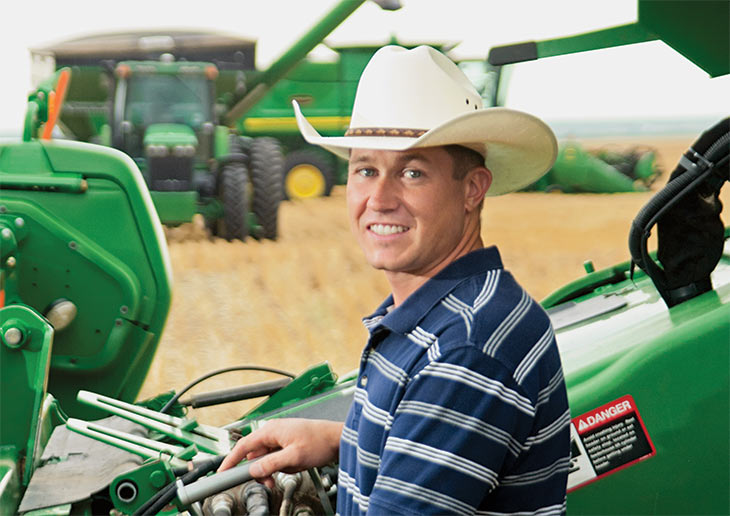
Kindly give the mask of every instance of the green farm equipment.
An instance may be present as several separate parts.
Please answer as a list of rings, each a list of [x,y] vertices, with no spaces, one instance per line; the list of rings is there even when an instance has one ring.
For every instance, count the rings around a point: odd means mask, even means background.
[[[288,378],[183,398],[189,387],[134,404],[163,328],[171,300],[170,269],[162,227],[140,169],[127,154],[101,145],[50,139],[66,80],[64,69],[30,95],[23,139],[0,142],[0,365],[3,380],[0,395],[0,514],[60,515],[75,514],[278,514],[333,514],[337,466],[313,469],[299,475],[280,475],[272,491],[250,480],[247,462],[220,474],[214,471],[234,441],[273,417],[291,416],[343,420],[355,392],[353,375],[337,378],[327,364],[316,365],[298,375],[260,367]],[[567,507],[570,514],[730,514],[730,230],[720,219],[719,191],[730,179],[730,119],[726,118],[702,134],[683,156],[664,188],[638,213],[629,235],[631,261],[596,271],[587,265],[587,275],[557,290],[542,302],[553,322],[562,359],[572,418],[572,456]],[[183,409],[263,396],[259,405],[224,427],[207,426],[186,415]],[[640,19],[670,12],[679,2],[638,1]],[[710,21],[720,20],[719,34],[728,35],[728,5],[711,1]],[[697,2],[684,2],[685,10],[661,21],[692,19]],[[701,46],[705,32],[683,31],[681,41]],[[650,253],[646,243],[656,225],[658,250]],[[651,12],[661,3],[667,10],[644,15],[647,2]],[[713,75],[728,74],[730,70],[707,67]],[[727,41],[719,49],[728,64]]]
[[[577,193],[611,193],[645,191],[658,179],[660,172],[656,162],[656,152],[649,148],[636,147],[627,151],[611,151],[603,149],[591,152],[575,141],[560,142],[557,160],[552,168],[541,178],[525,189],[534,191]]]
[[[305,59],[275,85],[268,94],[239,121],[241,132],[251,135],[276,137],[281,142],[286,152],[284,170],[284,195],[290,199],[302,199],[329,195],[333,186],[346,182],[346,163],[332,154],[306,143],[299,133],[291,107],[291,100],[297,100],[309,119],[320,133],[330,136],[342,135],[350,123],[350,112],[359,78],[369,59],[380,46],[344,46],[331,48],[336,54],[336,59],[322,62]]]
[[[292,98],[298,101],[307,117],[321,134],[329,136],[341,135],[349,126],[350,112],[359,76],[372,55],[380,46],[361,46],[332,47],[337,59],[322,62],[305,59],[273,87],[269,93],[239,121],[240,131],[249,135],[274,137],[282,142],[286,154],[284,170],[284,195],[291,200],[330,195],[333,185],[346,183],[346,162],[305,142],[299,133],[290,107]],[[651,149],[630,149],[626,151],[588,151],[576,141],[563,141],[560,146],[560,152],[554,166],[546,176],[527,189],[536,191],[585,192],[603,193],[645,191],[662,174],[656,163],[656,153]],[[484,61],[463,60],[459,64],[482,96],[485,107],[504,105],[509,73]],[[443,50],[444,45],[431,45]]]
[[[266,70],[254,70],[255,44],[245,39],[195,32],[166,31],[96,35],[67,41],[32,51],[40,63],[51,56],[55,67],[73,67],[75,80],[71,83],[67,107],[60,120],[68,138],[108,145],[127,153],[135,160],[145,179],[162,223],[173,226],[192,221],[196,213],[202,214],[211,233],[225,238],[244,240],[249,233],[258,238],[277,238],[278,207],[282,197],[283,157],[279,141],[271,136],[256,136],[238,132],[239,120],[263,98],[267,92],[336,27],[366,0],[341,0],[308,32]],[[384,8],[393,9],[399,6],[381,2]]]

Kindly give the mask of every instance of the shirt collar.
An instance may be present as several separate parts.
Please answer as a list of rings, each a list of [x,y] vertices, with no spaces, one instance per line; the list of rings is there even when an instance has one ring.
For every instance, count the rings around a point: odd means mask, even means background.
[[[473,251],[454,261],[425,283],[413,293],[399,306],[389,312],[388,310],[393,304],[392,294],[384,301],[372,315],[363,319],[371,334],[381,325],[395,332],[405,334],[413,330],[432,308],[460,284],[472,277],[491,270],[503,268],[501,259],[498,249],[494,246]],[[380,319],[376,324],[372,324],[376,318]],[[371,324],[366,323],[371,320]]]

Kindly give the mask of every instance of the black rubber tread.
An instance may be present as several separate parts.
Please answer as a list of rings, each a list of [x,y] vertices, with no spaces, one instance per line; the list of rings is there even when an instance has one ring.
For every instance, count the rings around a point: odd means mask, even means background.
[[[225,164],[219,178],[219,197],[224,209],[224,216],[218,220],[218,235],[229,241],[236,239],[244,241],[248,234],[247,220],[248,216],[248,172],[243,162]]]
[[[260,237],[275,240],[278,235],[278,212],[282,197],[281,189],[284,159],[279,142],[275,138],[267,137],[253,139],[250,152],[251,182],[253,187],[252,204],[252,209],[261,228]]]
[[[309,164],[318,169],[323,176],[325,184],[324,196],[329,196],[335,183],[335,178],[336,158],[327,154],[323,151],[312,148],[303,148],[288,153],[285,159],[284,166],[284,172],[282,180],[282,188],[284,192],[284,198],[289,199],[285,184],[287,174],[295,167],[302,164]]]

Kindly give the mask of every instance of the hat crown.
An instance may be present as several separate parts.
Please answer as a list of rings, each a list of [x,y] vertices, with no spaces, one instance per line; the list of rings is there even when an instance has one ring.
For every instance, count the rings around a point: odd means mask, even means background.
[[[482,108],[482,101],[478,93],[465,75],[452,61],[431,47],[420,46],[410,50],[395,46],[386,46],[376,52],[364,70],[357,89],[349,128],[391,128],[428,130],[456,117]]]

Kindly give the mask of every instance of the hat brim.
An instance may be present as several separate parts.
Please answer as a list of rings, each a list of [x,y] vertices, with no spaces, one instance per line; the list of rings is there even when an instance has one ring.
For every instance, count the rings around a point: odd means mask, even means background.
[[[297,102],[293,101],[295,115],[301,134],[308,143],[320,146],[347,160],[351,149],[374,149],[399,151],[415,148],[457,144],[471,148],[485,155],[485,166],[492,172],[493,180],[487,195],[494,196],[516,191],[532,184],[548,171],[557,157],[557,142],[553,132],[542,120],[530,114],[507,108],[490,108],[477,110],[456,117],[431,129],[418,138],[379,136],[357,136],[325,137],[319,134],[303,115]]]

